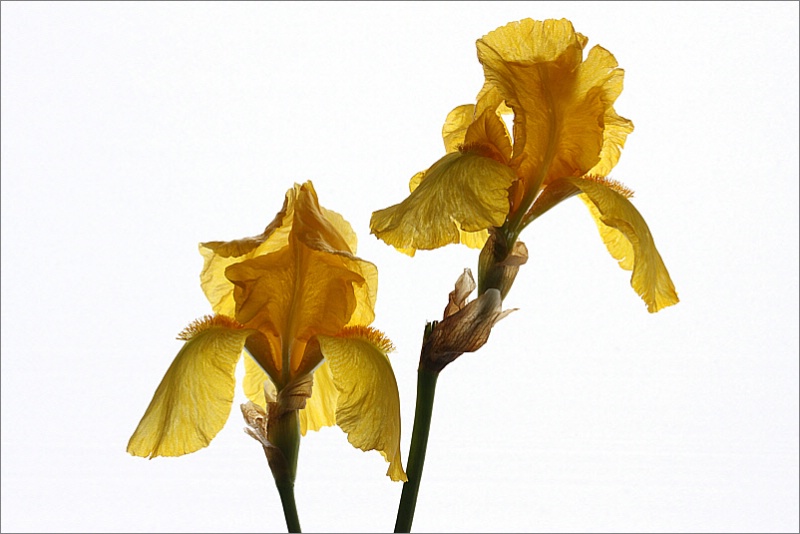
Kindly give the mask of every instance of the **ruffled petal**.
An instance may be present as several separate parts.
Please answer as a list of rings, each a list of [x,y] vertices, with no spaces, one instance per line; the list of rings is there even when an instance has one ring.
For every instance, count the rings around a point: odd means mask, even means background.
[[[412,252],[417,249],[429,250],[453,243],[464,242],[459,231],[480,232],[494,226],[502,226],[508,212],[508,188],[515,179],[514,171],[490,158],[469,151],[450,153],[442,158],[429,169],[417,188],[401,203],[373,213],[370,224],[372,233],[387,243],[402,251]]]
[[[198,248],[204,259],[204,265],[200,275],[201,286],[215,313],[231,316],[235,314],[235,303],[233,299],[233,285],[224,274],[227,267],[238,262],[276,251],[287,245],[294,209],[295,197],[300,186],[296,185],[286,193],[283,206],[273,220],[260,235],[226,242],[216,241],[201,243]]]
[[[525,182],[525,186],[517,190],[520,196],[537,192],[542,184],[561,177],[583,175],[598,164],[603,147],[608,143],[608,159],[603,165],[609,165],[613,157],[612,145],[618,146],[622,132],[618,129],[605,136],[604,130],[606,115],[611,120],[616,114],[608,112],[621,87],[622,73],[611,54],[601,48],[590,54],[585,65],[581,61],[586,38],[575,32],[568,20],[533,21],[528,19],[499,28],[478,41],[478,56],[484,67],[487,84],[495,88],[503,99],[514,111],[514,151],[511,165]],[[515,198],[511,201],[516,204],[521,198]]]
[[[603,239],[612,255],[620,262],[620,266],[627,269],[632,268],[631,285],[646,303],[649,312],[654,313],[665,307],[676,304],[679,300],[673,284],[661,257],[656,248],[652,236],[646,223],[641,215],[626,197],[605,184],[588,179],[568,178],[569,181],[584,193],[580,196],[590,207]]]
[[[366,283],[360,274],[349,269],[341,256],[308,248],[299,243],[294,243],[280,251],[241,262],[231,266],[226,271],[226,275],[235,285],[236,316],[238,321],[269,335],[275,335],[281,344],[281,350],[275,352],[283,357],[291,354],[291,369],[295,370],[300,367],[306,343],[313,335],[320,334],[332,335],[340,331],[349,321],[357,305],[354,287]],[[284,369],[284,362],[275,362],[278,369]]]
[[[201,243],[199,247],[201,254],[204,258],[204,265],[201,275],[201,286],[216,313],[233,316],[235,309],[235,303],[233,299],[233,285],[224,274],[227,267],[236,263],[276,251],[286,246],[296,224],[301,223],[300,238],[310,241],[315,239],[322,240],[323,246],[352,253],[356,253],[357,237],[352,228],[342,216],[335,212],[319,206],[312,182],[307,182],[301,185],[296,183],[286,194],[283,206],[273,220],[260,235],[226,242],[218,241]]]
[[[399,395],[395,378],[389,361],[386,355],[391,349],[391,344],[378,331],[367,328],[346,329],[337,337],[319,336],[322,351],[330,366],[334,383],[339,393],[336,415],[336,422],[348,436],[348,440],[352,445],[365,451],[378,450],[390,464],[387,473],[392,480],[399,481],[407,480],[401,461],[400,448],[400,412]]]
[[[136,430],[130,439],[127,450],[132,455],[145,457],[168,456],[178,456],[196,451],[207,446],[224,425],[229,415],[234,396],[235,380],[235,368],[247,337],[254,332],[225,317],[218,316],[195,323],[186,330],[182,337],[186,342],[165,374]]]

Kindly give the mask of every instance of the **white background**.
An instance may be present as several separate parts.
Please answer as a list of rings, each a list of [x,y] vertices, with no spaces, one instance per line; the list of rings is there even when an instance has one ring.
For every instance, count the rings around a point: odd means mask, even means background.
[[[410,177],[442,156],[441,125],[452,107],[473,101],[484,80],[473,43],[484,34],[518,18],[570,18],[579,32],[613,52],[627,75],[616,109],[636,125],[612,177],[633,188],[683,302],[651,316],[603,245],[584,205],[573,198],[540,219],[522,235],[532,254],[505,303],[517,311],[497,326],[486,348],[458,360],[440,377],[428,454],[414,526],[416,531],[798,531],[798,3],[320,3],[166,4],[162,3],[2,3],[2,531],[282,531],[286,526],[261,447],[243,433],[237,402],[227,425],[207,449],[181,458],[146,460],[127,455],[125,445],[180,344],[174,337],[190,321],[210,311],[197,280],[202,263],[196,243],[255,235],[272,219],[292,183],[313,180],[322,204],[345,215],[361,238],[359,254],[377,265],[381,275],[376,325],[399,347],[392,357],[402,399],[404,462],[410,440],[419,344],[425,320],[439,318],[452,285],[464,267],[476,267],[477,251],[453,246],[407,258],[369,235],[369,213],[403,200]],[[306,531],[391,531],[402,485],[389,481],[381,455],[355,450],[338,428],[328,428],[302,439],[296,494],[302,525]]]

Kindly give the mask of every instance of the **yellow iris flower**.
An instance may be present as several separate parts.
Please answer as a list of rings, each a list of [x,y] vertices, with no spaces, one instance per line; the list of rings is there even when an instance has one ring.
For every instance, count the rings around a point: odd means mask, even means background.
[[[202,243],[199,248],[205,260],[200,283],[216,315],[192,323],[179,337],[186,341],[163,379],[129,443],[127,452],[142,457],[179,456],[206,447],[227,421],[234,395],[235,368],[242,352],[246,348],[244,389],[247,396],[264,413],[281,413],[299,408],[300,433],[336,424],[345,431],[351,444],[363,450],[379,450],[389,464],[388,474],[392,480],[407,480],[400,459],[400,417],[398,389],[387,355],[392,346],[382,333],[372,328],[377,288],[377,269],[373,264],[356,257],[356,237],[349,224],[338,214],[321,207],[310,181],[289,189],[282,209],[261,235],[232,241]]]
[[[537,21],[527,19],[498,28],[477,41],[478,57],[484,69],[485,82],[474,104],[459,106],[449,113],[442,129],[446,155],[425,171],[414,176],[410,183],[411,194],[401,203],[373,213],[370,226],[374,235],[411,256],[418,249],[432,249],[457,242],[476,248],[483,248],[491,234],[494,266],[519,266],[527,257],[516,237],[529,223],[566,198],[579,194],[594,218],[608,250],[624,269],[632,270],[631,284],[652,313],[678,302],[677,294],[644,220],[628,199],[633,194],[620,184],[606,178],[618,160],[627,136],[633,129],[633,123],[617,114],[612,106],[622,90],[623,74],[611,52],[595,45],[584,59],[583,51],[588,39],[575,31],[568,19]],[[513,113],[513,141],[502,116]],[[499,287],[504,296],[511,282]]]

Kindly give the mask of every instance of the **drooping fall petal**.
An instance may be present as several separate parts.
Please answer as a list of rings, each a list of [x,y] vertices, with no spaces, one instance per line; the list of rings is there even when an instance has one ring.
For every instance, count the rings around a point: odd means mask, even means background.
[[[182,335],[186,342],[174,360],[157,389],[151,402],[129,442],[127,450],[132,455],[145,457],[168,456],[178,456],[196,451],[206,446],[224,425],[229,415],[234,396],[235,377],[234,372],[246,339],[254,331],[243,327],[229,318],[217,316],[193,324]]]
[[[386,474],[394,481],[407,480],[401,461],[400,450],[400,410],[398,389],[390,363],[386,355],[391,349],[391,344],[378,331],[368,328],[348,328],[338,336],[319,336],[319,342],[330,368],[334,382],[339,393],[336,411],[336,422],[348,436],[348,442],[363,450],[378,450],[390,464]]]
[[[648,227],[642,216],[625,196],[599,181],[577,178],[566,178],[583,192],[581,196],[590,208],[603,238],[612,255],[619,261],[621,267],[632,270],[631,285],[646,303],[649,312],[653,313],[665,307],[676,304],[679,300],[673,284],[661,257],[656,248]]]
[[[401,203],[373,213],[370,224],[372,233],[387,243],[402,251],[429,250],[453,243],[462,242],[459,231],[476,232],[502,225],[508,212],[508,188],[515,179],[514,171],[491,158],[467,151],[447,154],[426,171],[424,177],[417,188]]]

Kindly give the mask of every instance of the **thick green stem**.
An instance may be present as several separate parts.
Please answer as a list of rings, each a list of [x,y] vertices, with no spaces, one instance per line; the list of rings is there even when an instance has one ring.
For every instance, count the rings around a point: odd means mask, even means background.
[[[294,484],[296,475],[300,438],[300,431],[298,410],[291,410],[280,417],[277,421],[274,428],[270,431],[270,442],[279,450],[281,454],[271,454],[267,451],[269,462],[281,500],[288,531],[294,533],[301,533],[294,495]]]
[[[428,369],[421,365],[418,371],[417,393],[415,417],[408,462],[406,471],[408,480],[403,487],[394,532],[408,533],[411,529],[425,458],[430,428],[438,372]]]

